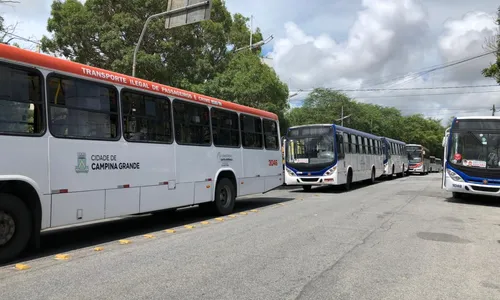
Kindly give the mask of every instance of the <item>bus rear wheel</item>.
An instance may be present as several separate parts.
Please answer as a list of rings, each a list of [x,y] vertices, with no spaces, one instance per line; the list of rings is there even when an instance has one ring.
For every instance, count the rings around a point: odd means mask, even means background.
[[[217,214],[222,215],[227,215],[233,212],[234,206],[235,206],[236,194],[235,188],[232,181],[227,178],[223,178],[217,183],[216,188],[215,199],[212,204],[214,209]]]
[[[375,170],[373,167],[371,173],[370,183],[373,184],[375,183]]]
[[[31,236],[32,222],[32,217],[30,212],[22,200],[15,196],[10,194],[0,194],[0,262],[6,262],[15,258],[25,249]]]

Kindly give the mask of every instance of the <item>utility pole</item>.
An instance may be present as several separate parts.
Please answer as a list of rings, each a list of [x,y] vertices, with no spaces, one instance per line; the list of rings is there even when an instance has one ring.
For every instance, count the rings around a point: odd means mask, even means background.
[[[252,44],[253,32],[253,15],[251,15],[250,18],[250,41],[249,46],[251,50],[253,44],[253,42]]]
[[[493,104],[492,109],[489,110],[492,110],[492,116],[495,116],[496,109],[495,104]]]
[[[336,120],[337,121],[341,121],[341,125],[342,127],[344,123],[344,119],[346,119],[350,117],[352,115],[350,114],[346,116],[344,116],[344,111],[343,106],[342,104],[341,111],[341,118]]]

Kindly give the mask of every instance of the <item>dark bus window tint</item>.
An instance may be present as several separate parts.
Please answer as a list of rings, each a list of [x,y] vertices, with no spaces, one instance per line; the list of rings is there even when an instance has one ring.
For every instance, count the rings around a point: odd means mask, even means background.
[[[154,142],[168,143],[172,142],[172,129],[170,107],[170,102],[168,98],[136,92],[128,91],[122,91],[122,104],[123,120],[124,136],[127,141]]]
[[[278,131],[277,124],[275,121],[267,120],[263,120],[264,134],[265,144],[265,148],[268,150],[278,150],[279,148],[279,144]]]
[[[29,71],[0,64],[0,133],[11,134],[36,135],[43,133],[45,129],[42,89],[43,84],[42,77],[34,71]]]
[[[48,89],[47,93],[50,110],[50,130],[53,135],[60,138],[77,138],[86,139],[117,140],[119,135],[118,108],[118,98],[116,88],[98,83],[90,81],[55,75],[49,75],[47,82]]]
[[[211,112],[212,132],[214,145],[220,147],[239,147],[240,145],[239,125],[237,113],[215,108],[211,108]]]
[[[246,115],[240,115],[240,120],[242,136],[242,143],[244,148],[262,148],[263,144],[262,129],[262,123],[260,118]]]
[[[173,103],[174,118],[175,138],[178,144],[183,145],[198,145],[209,146],[211,143],[211,138],[209,114],[209,110],[207,106],[199,104],[190,103],[176,99],[175,99]]]

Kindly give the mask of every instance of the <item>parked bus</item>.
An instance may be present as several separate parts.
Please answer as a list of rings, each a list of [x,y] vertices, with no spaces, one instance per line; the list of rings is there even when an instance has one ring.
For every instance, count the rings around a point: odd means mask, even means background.
[[[436,158],[436,162],[437,170],[436,172],[442,172],[443,168],[443,163],[441,159],[440,158]]]
[[[29,244],[39,245],[39,232],[45,229],[128,215],[195,205],[206,207],[221,215],[232,213],[236,196],[266,192],[282,184],[282,165],[278,119],[275,114],[117,73],[5,45],[0,43],[0,142],[3,148],[0,163],[0,259],[4,261],[15,257]]]
[[[436,156],[435,158],[435,156],[431,156],[429,157],[430,161],[430,165],[429,169],[430,173],[437,172]]]
[[[305,191],[310,190],[312,186],[331,185],[344,185],[348,191],[352,183],[364,180],[369,180],[373,183],[377,177],[381,176],[383,172],[383,159],[382,146],[380,137],[371,134],[340,126],[328,124],[315,124],[292,127],[288,130],[286,141],[285,181],[287,185],[301,185]]]
[[[425,147],[419,144],[406,144],[406,150],[408,154],[409,164],[409,173],[419,173],[425,175],[429,173],[430,167],[430,155],[429,150]]]
[[[381,138],[382,143],[382,147],[384,155],[384,168],[383,175],[388,177],[392,179],[395,174],[398,177],[403,177],[408,171],[409,162],[407,153],[406,152],[406,143],[396,140],[385,137]]]
[[[500,161],[499,157],[500,149],[500,117],[484,116],[486,117],[465,117],[455,118],[450,128],[446,130],[443,140],[444,154],[444,170],[442,176],[442,185],[445,190],[452,192],[454,198],[459,198],[464,194],[477,194],[495,196],[500,196]]]

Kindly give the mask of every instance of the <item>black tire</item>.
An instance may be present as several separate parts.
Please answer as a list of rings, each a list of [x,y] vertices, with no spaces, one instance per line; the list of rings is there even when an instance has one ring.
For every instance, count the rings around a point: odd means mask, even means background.
[[[15,258],[24,251],[30,239],[32,232],[32,215],[22,200],[15,196],[10,194],[0,194],[0,262],[6,262]]]
[[[345,190],[348,191],[352,190],[351,189],[352,183],[352,171],[350,170],[349,169],[346,182],[345,186]]]
[[[370,182],[371,184],[375,184],[375,170],[376,169],[372,168]]]
[[[313,186],[307,185],[303,185],[302,187],[304,191],[309,192],[307,191],[311,191],[312,187]]]
[[[219,215],[227,215],[232,213],[234,209],[236,197],[236,191],[235,187],[233,183],[230,179],[226,178],[221,178],[218,182],[216,186],[215,199],[212,203],[214,212]]]

